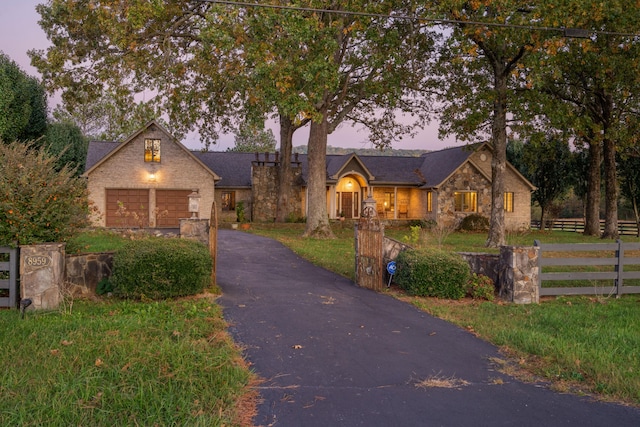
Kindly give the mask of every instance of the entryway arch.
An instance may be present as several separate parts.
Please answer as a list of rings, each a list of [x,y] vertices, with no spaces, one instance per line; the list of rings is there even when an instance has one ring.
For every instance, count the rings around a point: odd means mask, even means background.
[[[361,205],[365,191],[366,193],[367,185],[366,181],[360,174],[350,173],[341,177],[336,184],[336,197],[335,201],[336,213],[336,217],[344,217],[348,219],[356,218],[360,218]]]

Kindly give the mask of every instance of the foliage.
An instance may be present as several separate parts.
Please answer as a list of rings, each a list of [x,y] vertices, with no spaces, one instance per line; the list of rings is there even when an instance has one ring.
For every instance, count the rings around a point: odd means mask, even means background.
[[[493,301],[495,298],[495,285],[492,279],[487,276],[480,274],[472,273],[468,283],[467,295],[475,299],[483,299],[489,301]]]
[[[66,166],[74,170],[76,177],[83,173],[87,152],[87,140],[83,135],[80,128],[69,122],[53,122],[48,125],[44,140],[43,145],[50,154],[58,159],[56,168],[59,170]]]
[[[47,123],[47,99],[43,88],[36,79],[28,76],[17,64],[0,51],[0,141],[7,143],[15,141],[34,141],[45,133]]]
[[[404,240],[410,245],[415,245],[419,244],[422,238],[422,227],[419,225],[410,225],[409,228],[410,228],[410,232],[409,234],[404,236]]]
[[[253,376],[242,360],[239,350],[227,334],[221,308],[210,299],[196,299],[145,303],[114,300],[106,302],[75,301],[72,314],[54,311],[27,312],[27,321],[20,321],[15,310],[0,310],[0,365],[12,367],[1,371],[0,425],[28,425],[72,426],[89,425],[99,427],[142,425],[241,426],[252,415],[246,399],[253,395],[249,385]]]
[[[212,264],[212,260],[207,248],[199,242],[182,239],[150,238],[130,241],[114,254],[113,274],[111,279],[115,295],[122,298],[135,299],[162,299],[190,295],[194,295],[203,291],[210,285]]]
[[[178,137],[196,127],[205,142],[216,141],[218,129],[229,129],[234,119],[277,114],[281,122],[297,125],[311,121],[309,145],[309,195],[310,213],[307,230],[330,235],[324,192],[326,137],[344,121],[361,123],[371,131],[372,139],[384,146],[426,121],[425,113],[429,105],[420,95],[422,71],[428,69],[433,33],[405,19],[389,20],[388,15],[409,12],[405,1],[371,2],[362,0],[328,5],[325,0],[295,1],[290,5],[323,9],[330,8],[332,12],[295,11],[241,4],[218,4],[180,0],[172,2],[151,2],[140,0],[111,3],[89,3],[77,1],[55,0],[36,8],[42,18],[40,24],[52,43],[46,52],[30,52],[32,62],[44,76],[48,91],[62,90],[62,97],[77,107],[105,92],[115,95],[123,109],[132,109],[136,94],[153,94],[149,102],[157,113],[168,115],[172,133]],[[401,124],[395,117],[405,112],[416,120],[410,124]],[[344,10],[358,10],[362,14],[339,14]]]
[[[53,112],[53,118],[59,122],[70,123],[78,127],[83,135],[94,139],[115,141],[124,139],[139,129],[146,123],[153,119],[162,122],[156,110],[152,101],[141,102],[132,96],[121,98],[115,94],[107,92],[91,95],[79,89],[72,92],[62,93],[62,104],[57,106]]]
[[[242,223],[246,222],[246,218],[244,202],[239,200],[236,204],[236,209],[235,207],[236,213],[236,220],[238,223]]]
[[[89,210],[85,181],[73,176],[73,171],[66,166],[59,170],[57,168],[58,159],[47,154],[44,149],[36,149],[31,145],[15,142],[8,144],[0,144],[0,243],[4,245],[17,244],[22,245],[49,242],[65,242],[80,229],[88,224],[87,217]]]
[[[467,231],[476,232],[485,231],[489,229],[489,220],[481,214],[471,214],[464,217],[458,227],[460,231]]]
[[[470,273],[468,264],[458,255],[440,250],[426,249],[422,250],[404,250],[397,256],[397,272],[394,280],[400,288],[412,295],[421,296],[430,296],[451,299],[459,299],[465,296]]]
[[[264,123],[259,127],[250,123],[245,122],[238,131],[235,138],[235,146],[227,151],[246,152],[274,152],[276,147],[276,140],[271,129],[264,129]]]
[[[637,148],[628,150],[620,156],[619,163],[619,169],[621,177],[620,184],[620,190],[622,194],[630,203],[632,207],[639,232],[640,232],[640,157],[635,152]]]

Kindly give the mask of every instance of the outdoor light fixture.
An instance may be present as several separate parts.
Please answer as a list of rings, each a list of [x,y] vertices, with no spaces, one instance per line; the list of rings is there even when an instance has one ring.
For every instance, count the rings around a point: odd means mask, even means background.
[[[154,182],[156,181],[156,177],[155,172],[154,174],[153,172],[148,175],[148,178],[150,182]]]
[[[199,206],[201,196],[199,194],[197,189],[194,189],[192,193],[188,195],[189,202],[188,205],[188,209],[191,214],[192,214],[191,218],[193,219],[198,218]]]
[[[349,180],[346,185],[348,189],[351,189],[353,185],[352,181],[350,180]]]
[[[21,299],[20,302],[20,306],[21,318],[24,319],[24,316],[26,308],[30,306],[32,304],[32,300],[28,298],[24,299]]]

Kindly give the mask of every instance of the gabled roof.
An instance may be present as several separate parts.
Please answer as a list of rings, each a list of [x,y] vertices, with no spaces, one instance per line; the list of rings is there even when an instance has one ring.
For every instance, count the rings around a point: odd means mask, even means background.
[[[114,150],[121,144],[117,142],[105,141],[92,141],[89,143],[85,167],[85,173],[91,169],[99,162],[105,158]]]
[[[361,160],[361,158],[354,153],[327,158],[327,175],[332,179],[339,179],[349,166],[355,171],[362,173],[370,181],[375,179],[375,177]]]
[[[84,176],[86,176],[103,163],[134,140],[138,136],[152,126],[156,126],[164,133],[181,149],[197,163],[199,164],[212,175],[216,181],[221,178],[215,172],[204,164],[190,151],[182,144],[178,141],[160,124],[155,120],[151,120],[131,135],[121,143],[105,142],[92,141],[89,146]],[[90,154],[92,164],[89,166]],[[101,154],[105,155],[100,158],[97,157]]]
[[[425,179],[424,188],[437,188],[442,184],[464,164],[478,147],[476,146],[463,146],[461,147],[453,147],[437,151],[426,153],[421,156],[423,161],[420,167],[420,171]]]

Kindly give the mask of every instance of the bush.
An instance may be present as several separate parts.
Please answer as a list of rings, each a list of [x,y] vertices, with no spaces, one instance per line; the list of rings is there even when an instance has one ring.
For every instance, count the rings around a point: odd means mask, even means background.
[[[468,264],[459,255],[435,249],[424,249],[422,250],[407,250],[400,253],[397,259],[397,270],[394,281],[403,289],[413,296],[427,296],[451,299],[460,299],[465,296],[470,276],[470,270]]]
[[[57,170],[56,166],[57,158],[49,155],[42,149],[35,149],[32,145],[20,143],[4,144],[0,141],[0,245],[24,245],[51,242],[65,242],[81,228],[88,224],[87,220],[89,211],[85,180],[74,177],[74,171],[67,167]]]
[[[473,273],[469,279],[467,291],[467,295],[475,299],[482,299],[492,301],[495,299],[495,285],[492,279],[487,276],[480,274]]]
[[[472,214],[463,218],[460,224],[459,229],[461,231],[469,231],[476,232],[485,231],[489,230],[489,219],[479,214]]]
[[[115,295],[122,298],[139,299],[147,298],[152,299],[163,299],[196,294],[201,292],[209,286],[212,267],[212,261],[208,249],[205,245],[191,240],[158,238],[129,241],[123,248],[116,251],[114,258],[113,273],[111,281]]]

